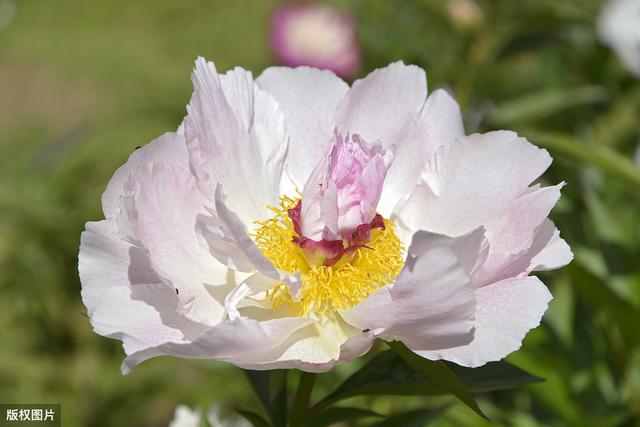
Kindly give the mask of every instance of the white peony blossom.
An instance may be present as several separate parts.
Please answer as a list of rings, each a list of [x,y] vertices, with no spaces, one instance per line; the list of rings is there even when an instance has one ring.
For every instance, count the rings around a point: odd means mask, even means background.
[[[123,341],[126,358],[122,366],[125,373],[143,361],[159,355],[222,360],[249,369],[297,368],[307,371],[323,371],[368,352],[375,338],[400,341],[424,358],[449,360],[465,366],[479,366],[502,358],[519,347],[527,331],[538,325],[552,295],[532,272],[558,268],[572,260],[571,252],[547,216],[559,197],[562,184],[546,187],[532,183],[552,164],[549,154],[509,131],[465,136],[459,106],[445,91],[437,90],[427,96],[426,75],[421,68],[396,62],[349,86],[331,72],[307,68],[268,68],[256,79],[240,67],[219,75],[213,63],[198,58],[193,76],[194,90],[183,125],[178,133],[167,133],[133,153],[125,165],[116,171],[101,199],[105,220],[86,223],[78,259],[83,298],[96,333]]]

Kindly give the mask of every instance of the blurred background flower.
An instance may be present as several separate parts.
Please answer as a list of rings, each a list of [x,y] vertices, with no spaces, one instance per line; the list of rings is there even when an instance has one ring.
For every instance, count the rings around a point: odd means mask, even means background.
[[[177,404],[203,408],[221,400],[243,408],[257,408],[249,387],[236,369],[222,363],[161,358],[150,361],[125,378],[119,374],[122,352],[119,342],[98,337],[91,330],[80,298],[77,262],[79,238],[84,222],[101,218],[100,195],[113,172],[139,146],[181,123],[192,88],[187,76],[197,55],[215,58],[221,72],[239,64],[257,75],[274,62],[268,46],[272,13],[283,4],[273,0],[185,0],[181,2],[153,0],[94,2],[78,0],[19,0],[15,19],[0,32],[0,331],[0,402],[61,402],[65,427],[106,426],[167,427]],[[471,30],[459,28],[450,20],[445,0],[337,0],[321,4],[347,11],[356,21],[363,62],[357,77],[398,58],[426,69],[430,88],[448,87],[462,105],[468,133],[504,128],[514,129],[548,150],[555,160],[542,184],[566,180],[563,197],[551,216],[576,254],[574,262],[559,272],[541,275],[554,297],[540,327],[527,336],[522,349],[507,359],[547,381],[508,392],[481,393],[478,401],[493,422],[488,423],[461,405],[454,404],[429,426],[602,427],[633,426],[640,414],[640,186],[640,170],[633,160],[640,136],[640,81],[623,68],[615,53],[601,44],[595,26],[604,2],[596,0],[475,0],[484,18]],[[385,396],[355,397],[352,402],[382,413],[419,408],[428,409],[432,399]],[[359,360],[318,377],[316,389],[324,394],[361,365]],[[293,374],[288,386],[297,384]]]
[[[0,0],[0,30],[2,30],[8,26],[12,22],[15,17],[16,13],[16,8],[15,3],[11,0]]]
[[[448,0],[446,7],[446,11],[449,18],[455,26],[463,29],[475,27],[480,24],[483,19],[483,11],[474,0]]]
[[[292,67],[306,65],[329,70],[346,79],[352,78],[359,71],[361,64],[361,56],[360,47],[356,38],[356,28],[354,20],[349,14],[326,5],[310,3],[290,3],[279,7],[273,13],[271,21],[270,40],[272,50],[280,63]]]
[[[630,72],[640,77],[640,0],[610,0],[603,8],[598,21],[598,30],[602,41],[613,49]]]
[[[174,418],[169,424],[169,427],[200,427],[202,418],[202,410],[192,409],[185,405],[180,405],[176,407]]]

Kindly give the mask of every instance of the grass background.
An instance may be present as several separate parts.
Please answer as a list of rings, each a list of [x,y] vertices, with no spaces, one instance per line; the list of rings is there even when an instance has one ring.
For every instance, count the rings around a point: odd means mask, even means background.
[[[274,62],[266,43],[269,13],[277,2],[264,0],[212,1],[197,0],[167,1],[0,0],[0,87],[0,403],[62,403],[64,426],[164,426],[179,403],[205,407],[219,401],[226,407],[255,405],[244,377],[235,367],[215,362],[159,358],[144,363],[126,378],[119,373],[123,353],[119,342],[95,336],[84,313],[77,274],[77,253],[80,233],[86,221],[101,218],[100,195],[112,173],[135,148],[180,124],[191,92],[190,71],[197,54],[215,61],[220,71],[239,65],[257,73]],[[602,3],[592,0],[564,0],[478,1],[484,18],[474,27],[459,26],[447,14],[446,1],[428,0],[346,0],[331,3],[354,13],[366,61],[361,74],[399,58],[426,68],[430,87],[451,89],[463,107],[468,133],[498,129],[514,129],[550,151],[556,161],[542,180],[547,183],[567,182],[562,199],[551,215],[577,256],[569,267],[541,276],[555,297],[541,327],[529,334],[521,350],[507,359],[548,381],[517,390],[480,396],[481,405],[498,426],[634,426],[640,411],[640,170],[631,161],[640,137],[640,82],[628,74],[614,55],[598,42],[593,24]],[[463,407],[453,404],[433,426],[490,426]],[[380,398],[359,401],[382,412],[433,403],[424,399]],[[320,377],[317,392],[330,390],[361,362],[355,361]]]

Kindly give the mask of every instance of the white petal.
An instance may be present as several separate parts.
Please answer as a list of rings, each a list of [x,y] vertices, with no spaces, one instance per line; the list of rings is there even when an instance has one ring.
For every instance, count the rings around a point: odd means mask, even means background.
[[[242,249],[237,243],[228,227],[213,211],[210,215],[198,215],[196,225],[196,231],[199,237],[201,237],[202,244],[207,246],[211,255],[217,259],[222,264],[236,271],[247,272],[253,271],[255,267],[247,257]]]
[[[189,106],[184,130],[192,168],[198,178],[198,184],[205,195],[213,201],[216,184],[220,183],[235,190],[229,197],[229,205],[240,217],[246,225],[270,215],[267,206],[277,203],[287,144],[287,138],[284,117],[275,100],[255,85],[249,72],[237,68],[223,76],[218,76],[214,64],[199,57],[193,75],[194,91]]]
[[[490,253],[481,282],[486,284],[495,275],[502,274],[503,267],[530,247],[537,229],[544,220],[559,197],[562,184],[552,187],[527,186],[549,166],[551,159],[546,151],[536,147],[511,132],[500,131],[458,139],[440,149],[428,164],[421,182],[397,215],[401,235],[421,229],[453,236],[460,235],[482,226],[486,227],[486,236],[490,243]]]
[[[532,258],[527,271],[543,271],[556,269],[564,266],[570,263],[573,258],[573,254],[567,243],[560,237],[560,233],[550,220],[546,220],[545,223],[548,226],[553,227],[553,236],[546,246]]]
[[[553,223],[546,227],[543,226],[548,215],[560,196],[560,190],[564,183],[555,186],[533,189],[515,199],[502,214],[486,222],[487,236],[491,244],[490,252],[482,273],[473,279],[479,284],[489,283],[517,276],[524,272],[528,272],[527,268],[532,258],[548,245],[552,237],[554,228]]]
[[[202,332],[203,325],[192,322],[177,313],[177,298],[174,292],[163,284],[151,268],[144,252],[117,237],[114,222],[107,220],[95,223],[87,223],[86,230],[82,233],[79,257],[79,271],[82,284],[82,297],[96,333],[123,340],[126,352],[136,351],[170,341],[178,341]]]
[[[476,233],[456,239],[424,232],[415,235],[409,251],[410,255],[405,266],[393,285],[389,285],[379,289],[356,307],[341,312],[346,321],[360,329],[369,330],[386,340],[401,340],[411,348],[430,349],[439,349],[470,342],[473,336],[475,302],[473,295],[473,288],[462,264],[461,259],[470,266],[477,264],[463,248],[476,245],[476,257],[481,256]],[[474,244],[469,246],[464,240],[468,240]]]
[[[224,193],[220,184],[215,191],[215,202],[216,212],[219,218],[229,232],[229,238],[234,240],[248,261],[255,266],[256,269],[265,275],[274,279],[279,279],[280,275],[269,259],[263,254],[255,243],[249,236],[245,227],[238,216],[226,206]]]
[[[429,148],[429,155],[433,155],[440,146],[448,144],[457,138],[465,136],[465,132],[460,108],[456,101],[445,90],[439,89],[429,95],[420,116],[420,121],[426,129],[427,136],[426,143]]]
[[[463,366],[474,367],[481,366],[489,362],[500,360],[512,352],[520,348],[522,341],[529,330],[538,326],[552,296],[542,282],[537,277],[527,277],[506,280],[476,289],[475,294],[476,301],[475,334],[472,342],[467,345],[435,351],[415,351],[420,355],[431,360],[445,359]]]
[[[265,370],[270,369],[290,369],[294,368],[309,372],[326,372],[339,363],[350,361],[368,352],[373,344],[374,338],[370,332],[363,332],[347,324],[337,315],[327,315],[300,329],[293,334],[284,342],[270,352],[261,355],[262,360],[254,361],[240,362],[239,366],[249,369]]]
[[[348,89],[348,85],[331,72],[307,67],[290,68],[280,67],[272,67],[266,69],[256,80],[256,84],[275,98],[280,108],[284,112],[290,136],[289,149],[286,168],[293,185],[301,189],[314,167],[330,147],[335,126],[335,111]],[[289,194],[293,188],[283,188],[283,193]]]
[[[347,324],[336,313],[328,313],[321,317],[307,318],[310,323],[289,336],[285,341],[266,352],[260,354],[261,360],[244,360],[237,359],[233,362],[245,368],[262,370],[266,369],[295,368],[311,372],[325,372],[338,363],[358,357],[370,349],[374,338],[371,333],[362,331]],[[269,300],[263,292],[271,289],[281,281],[256,273],[231,292],[225,302],[231,320],[242,318],[255,320],[263,322],[279,318],[284,319],[288,315],[285,311],[273,309]]]
[[[121,210],[118,220],[119,234],[135,245],[146,250],[153,268],[178,295],[180,302],[180,310],[192,320],[212,325],[218,323],[224,314],[223,305],[224,298],[230,289],[227,283],[227,267],[218,262],[201,243],[196,233],[196,222],[199,215],[207,214],[206,206],[207,201],[198,190],[195,178],[188,171],[177,166],[162,164],[147,164],[131,172],[126,195],[121,198]]]
[[[464,135],[464,130],[460,108],[453,98],[443,90],[437,90],[428,97],[418,119],[411,119],[406,122],[398,134],[394,143],[394,158],[386,178],[381,199],[377,211],[384,216],[389,217],[404,204],[416,186],[428,160],[435,154],[439,147],[450,143],[455,139]]]
[[[427,188],[410,199],[405,210],[400,214],[405,222],[416,230],[421,229],[453,236],[463,234],[485,224],[489,220],[504,213],[513,200],[526,191],[529,184],[543,173],[551,163],[551,159],[546,150],[539,149],[514,133],[505,131],[497,131],[458,139],[454,142],[441,148],[427,166],[424,177]]]
[[[385,148],[390,146],[398,141],[397,135],[408,119],[417,118],[426,101],[427,95],[426,73],[419,67],[412,65],[406,65],[401,62],[395,62],[386,67],[373,71],[363,79],[355,81],[338,108],[337,117],[337,123],[340,130],[344,133],[357,133],[369,142],[380,141]]]
[[[102,205],[104,214],[106,218],[112,218],[118,215],[119,206],[119,197],[123,194],[124,186],[132,170],[146,163],[169,163],[188,168],[188,154],[183,136],[173,133],[165,133],[165,134],[136,150],[131,154],[127,162],[116,171],[107,186],[102,196]]]
[[[260,322],[248,319],[239,319],[224,322],[218,326],[209,329],[190,343],[168,343],[134,353],[128,356],[121,365],[124,375],[140,363],[153,357],[165,355],[196,359],[215,359],[229,362],[240,366],[244,364],[259,363],[264,360],[261,353],[267,353],[272,349],[282,344],[288,337],[299,329],[311,323],[311,319],[297,317],[291,318],[276,319]]]

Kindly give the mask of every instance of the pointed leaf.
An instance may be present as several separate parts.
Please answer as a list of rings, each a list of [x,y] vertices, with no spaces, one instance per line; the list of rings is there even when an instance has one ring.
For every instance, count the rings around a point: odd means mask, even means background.
[[[483,418],[488,419],[479,407],[468,389],[443,361],[432,361],[417,355],[400,342],[395,341],[388,344],[406,363],[422,375],[448,390]]]
[[[280,427],[285,427],[287,420],[286,382],[286,370],[264,371],[243,370],[246,375],[253,390],[261,403],[273,426]]]
[[[405,363],[392,351],[388,350],[377,354],[364,366],[348,378],[334,391],[317,404],[315,408],[320,409],[346,398],[364,395],[415,395],[424,396],[445,395],[449,393],[447,389],[432,380],[426,378],[412,369]],[[508,389],[542,381],[542,380],[504,361],[490,363],[482,367],[472,369],[461,367],[452,363],[446,364],[453,371],[472,393],[487,392]]]
[[[240,409],[236,408],[235,410],[246,419],[255,427],[269,427],[271,426],[269,422],[259,414],[252,411]]]
[[[448,405],[434,409],[417,409],[391,415],[379,423],[374,424],[375,427],[423,427],[438,418],[448,407]]]

